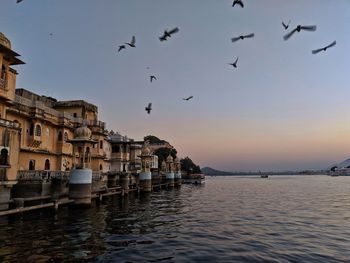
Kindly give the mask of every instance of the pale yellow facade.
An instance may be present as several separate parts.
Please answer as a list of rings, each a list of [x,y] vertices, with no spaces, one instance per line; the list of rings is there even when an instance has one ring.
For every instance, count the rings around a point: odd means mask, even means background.
[[[82,100],[64,101],[58,101],[52,97],[41,96],[24,89],[16,89],[16,80],[17,72],[10,66],[24,63],[18,59],[18,54],[12,51],[10,41],[0,32],[0,180],[15,181],[18,171],[29,170],[65,171],[73,168],[73,146],[66,141],[73,139],[74,130],[78,127],[87,126],[92,132],[92,139],[97,142],[91,149],[91,168],[96,171],[106,172],[110,170],[110,162],[106,156],[110,156],[110,145],[107,141],[107,132],[105,128],[105,123],[98,120],[98,107]]]

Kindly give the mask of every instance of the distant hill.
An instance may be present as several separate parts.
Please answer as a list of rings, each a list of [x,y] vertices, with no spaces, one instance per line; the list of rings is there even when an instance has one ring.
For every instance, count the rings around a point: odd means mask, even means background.
[[[227,172],[218,170],[208,167],[203,167],[205,168],[201,168],[202,173],[206,175],[233,175],[235,174],[231,172]]]
[[[342,168],[350,166],[350,158],[348,159],[347,159],[340,163],[336,164],[334,164],[328,168],[328,171],[331,167],[336,166],[339,168]]]

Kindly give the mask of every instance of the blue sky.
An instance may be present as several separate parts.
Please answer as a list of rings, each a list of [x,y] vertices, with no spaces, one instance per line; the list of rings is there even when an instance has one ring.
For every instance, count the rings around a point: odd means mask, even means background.
[[[348,157],[350,150],[350,125],[347,120],[350,110],[348,99],[350,94],[350,62],[348,48],[350,44],[350,1],[311,0],[307,1],[257,0],[244,1],[245,8],[231,7],[233,1],[195,0],[26,0],[17,5],[15,0],[1,0],[0,31],[11,39],[13,48],[27,64],[15,67],[19,71],[17,87],[31,90],[37,93],[52,96],[62,100],[83,99],[98,105],[100,118],[107,122],[108,128],[139,139],[148,134],[154,134],[173,143],[182,157],[188,155],[197,163],[227,170],[266,170],[321,169]],[[317,32],[297,32],[286,42],[282,38],[286,32],[280,23],[290,19],[292,28],[297,25],[317,25]],[[161,43],[158,39],[164,29],[177,26],[181,30],[168,41]],[[131,40],[132,35],[136,36],[136,47],[117,52],[117,46]],[[338,41],[335,47],[317,55],[312,55],[311,50],[327,45],[334,40]],[[234,43],[230,41],[232,36],[255,32],[255,37]],[[144,107],[151,101],[154,109],[151,115],[145,114]],[[234,69],[228,65],[239,55],[238,68]],[[158,80],[150,84],[149,75],[156,75]],[[182,98],[193,94],[193,100],[185,102]]]

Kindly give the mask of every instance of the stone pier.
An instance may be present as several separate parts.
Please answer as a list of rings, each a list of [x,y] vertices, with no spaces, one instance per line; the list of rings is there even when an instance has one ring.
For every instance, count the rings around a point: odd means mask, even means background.
[[[181,169],[181,164],[179,158],[176,157],[174,161],[175,170],[174,175],[174,183],[175,187],[177,187],[181,186],[182,182]]]
[[[174,170],[173,157],[170,155],[169,155],[166,160],[166,174],[165,172],[166,178],[166,183],[167,183],[169,187],[174,187]]]
[[[77,128],[74,132],[74,139],[66,141],[73,145],[73,163],[74,167],[71,172],[70,176],[69,187],[69,198],[74,200],[74,205],[81,206],[91,206],[92,179],[92,170],[90,169],[91,163],[91,150],[94,144],[98,143],[91,139],[91,130],[85,126]]]
[[[150,169],[151,161],[152,157],[151,152],[148,146],[148,142],[145,142],[141,150],[141,154],[139,157],[141,158],[141,162],[142,166],[141,167],[141,171],[139,175],[139,185],[141,189],[142,192],[151,192],[152,188],[152,175]]]

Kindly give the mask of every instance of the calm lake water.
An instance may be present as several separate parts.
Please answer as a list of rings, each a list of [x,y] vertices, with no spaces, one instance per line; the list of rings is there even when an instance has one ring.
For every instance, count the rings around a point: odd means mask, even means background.
[[[56,216],[50,211],[27,213],[22,216],[0,218],[0,262],[185,262],[350,262],[350,177],[304,176],[271,176],[267,179],[256,177],[207,177],[205,186],[194,186],[184,185],[178,190],[163,190],[154,192],[147,196],[132,195],[123,199],[118,197],[110,198],[99,205],[85,210],[61,208]]]

